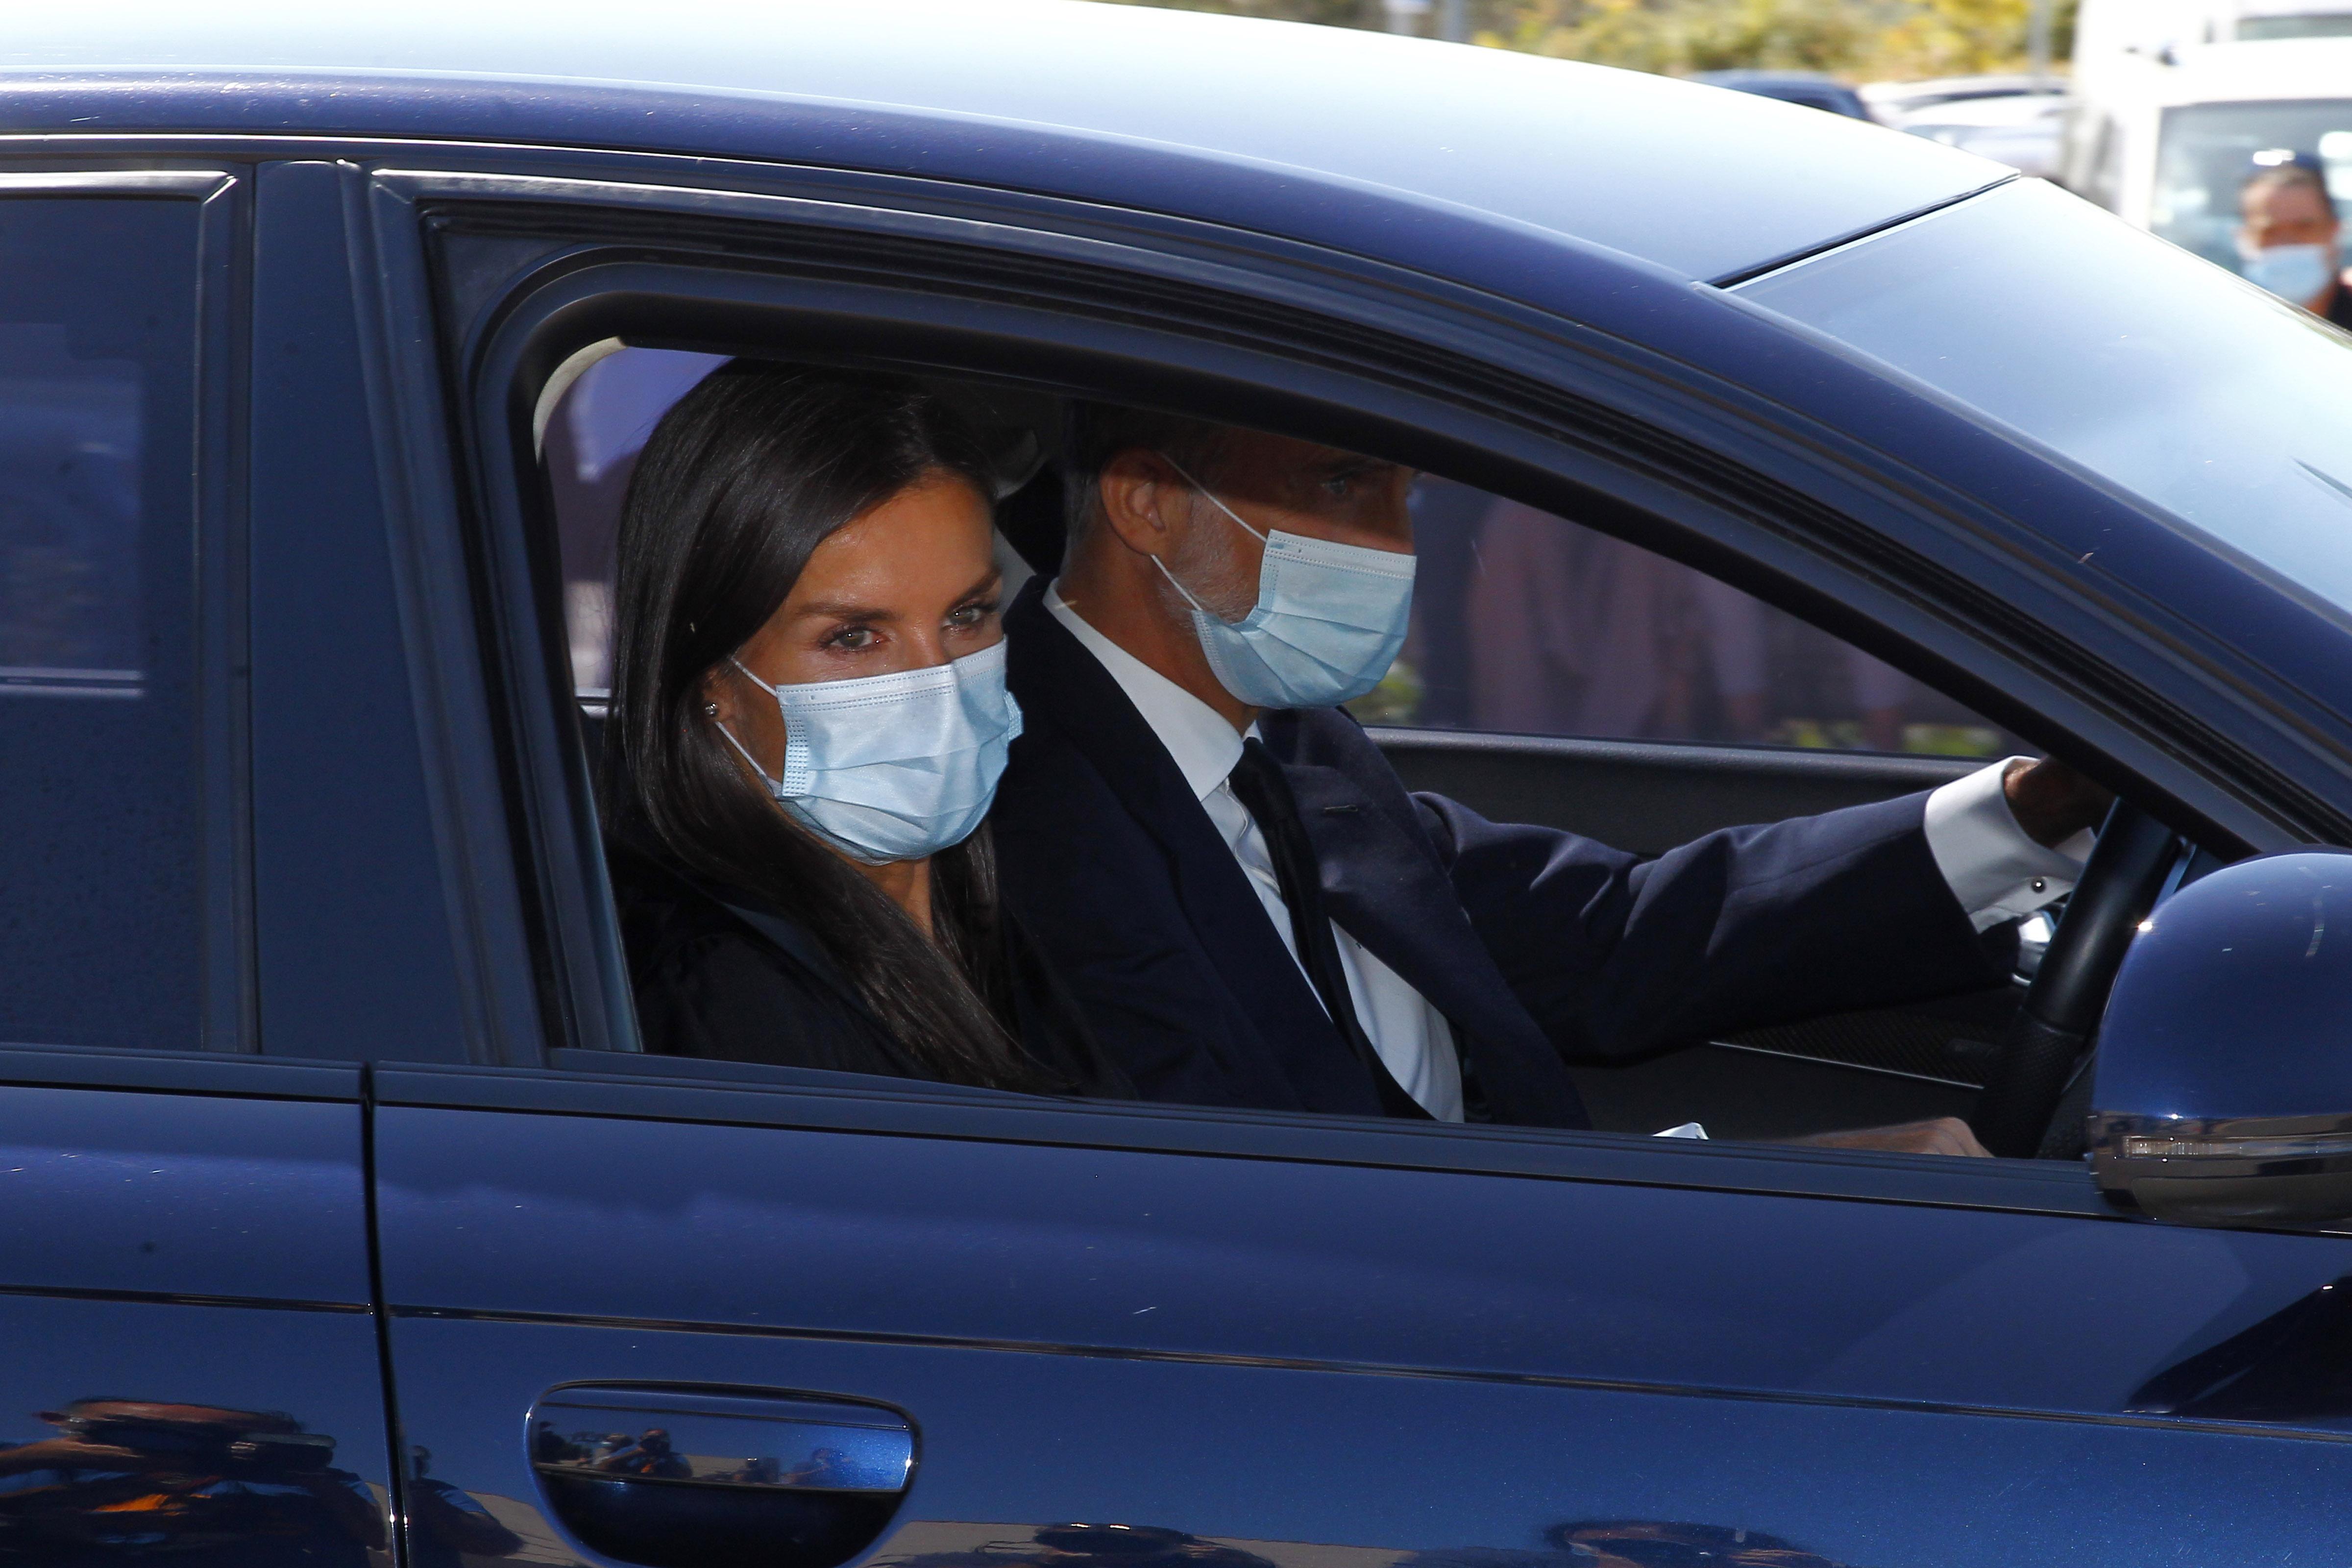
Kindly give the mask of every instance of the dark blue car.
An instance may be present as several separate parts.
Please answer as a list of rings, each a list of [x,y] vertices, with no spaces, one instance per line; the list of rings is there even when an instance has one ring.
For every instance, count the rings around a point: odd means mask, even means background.
[[[0,41],[0,1563],[900,1565],[909,1568],[1567,1568],[2339,1562],[2352,1523],[2352,1268],[2346,861],[2303,847],[2352,842],[2352,339],[2053,189],[1940,146],[1701,86],[1409,39],[1088,4],[197,5],[94,3],[15,11]],[[646,425],[716,355],[911,367],[1024,437],[1075,395],[1193,410],[1424,468],[1420,615],[1401,676],[1363,711],[1410,783],[1653,854],[1709,829],[1911,793],[2012,751],[2059,753],[2121,793],[2063,919],[2023,933],[2017,984],[1931,1006],[1799,1021],[1576,1074],[1601,1131],[1569,1132],[1055,1100],[641,1052],[591,803],[613,498]],[[2002,1159],[1855,1152],[1786,1142],[1830,1128],[1968,1115]]]
[[[1689,79],[1868,121],[1874,119],[1861,96],[1851,87],[1824,73],[1795,70],[1730,69],[1694,73]]]

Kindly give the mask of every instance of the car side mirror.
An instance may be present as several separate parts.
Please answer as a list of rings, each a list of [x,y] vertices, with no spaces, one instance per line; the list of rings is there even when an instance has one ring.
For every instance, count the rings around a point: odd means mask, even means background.
[[[2095,1177],[2110,1200],[2162,1219],[2205,1226],[2315,1227],[2352,1224],[2352,852],[2308,851],[2265,856],[2224,868],[2181,889],[2144,922],[2116,976],[2099,1037],[2088,1139]]]

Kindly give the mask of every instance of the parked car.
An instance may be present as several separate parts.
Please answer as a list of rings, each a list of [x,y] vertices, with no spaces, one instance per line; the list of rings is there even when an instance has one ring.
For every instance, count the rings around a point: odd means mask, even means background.
[[[1888,121],[1902,131],[1980,155],[2034,177],[2053,177],[2059,172],[2063,132],[2071,104],[2063,90],[1948,100],[1914,110]]]
[[[2299,156],[2320,166],[2338,201],[2352,194],[2352,37],[2222,43],[2178,52],[2164,59],[2139,58],[2085,81],[2066,128],[2062,175],[2066,185],[2137,225],[2223,266],[2235,267],[2240,188],[2263,160]]]
[[[2044,94],[2063,89],[2063,83],[2054,79],[2027,73],[1975,75],[1908,81],[1882,81],[1864,84],[1855,89],[1874,117],[1883,123],[1900,128],[1907,118],[1946,104]]]
[[[1853,118],[1869,120],[1872,114],[1852,87],[1824,73],[1806,71],[1734,69],[1695,73],[1688,80],[1758,95]]]
[[[0,44],[0,1029],[1,1557],[37,1563],[462,1563],[1532,1568],[1632,1563],[2119,1565],[2339,1556],[2347,1489],[2340,1025],[2343,857],[2298,849],[2352,841],[2352,343],[2074,197],[1948,148],[1683,82],[1402,37],[1083,3],[320,7],[89,2],[18,10]],[[1017,413],[1080,395],[1150,401],[1386,455],[1716,575],[2113,784],[2123,800],[2031,984],[1936,1012],[1845,1016],[1578,1075],[1603,1131],[1575,1132],[1068,1101],[641,1052],[587,784],[595,693],[575,689],[548,442],[567,384],[616,348],[908,366]],[[1654,852],[1706,829],[1917,791],[1973,762],[1402,726],[1374,733],[1412,783]],[[1733,1132],[1957,1110],[2023,1158],[1962,1160],[1643,1135],[1688,1115]]]

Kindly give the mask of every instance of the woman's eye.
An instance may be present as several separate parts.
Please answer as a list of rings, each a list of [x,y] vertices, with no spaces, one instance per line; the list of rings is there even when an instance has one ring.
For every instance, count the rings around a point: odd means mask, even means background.
[[[994,611],[996,606],[992,604],[982,603],[961,606],[950,614],[947,624],[955,629],[970,629],[982,625]]]
[[[849,651],[863,651],[875,646],[879,637],[873,628],[863,626],[851,626],[835,633],[828,641],[829,646]]]

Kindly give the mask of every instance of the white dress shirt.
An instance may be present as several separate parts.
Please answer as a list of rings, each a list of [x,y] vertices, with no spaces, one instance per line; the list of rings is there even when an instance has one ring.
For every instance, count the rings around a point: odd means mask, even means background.
[[[1107,669],[1160,742],[1241,866],[1286,950],[1298,961],[1295,931],[1263,834],[1228,783],[1245,740],[1214,710],[1111,641],[1063,600],[1055,583],[1045,594],[1045,606]],[[1935,862],[1979,931],[2027,914],[2072,889],[2092,837],[2087,832],[2053,851],[2027,837],[2009,810],[2001,785],[2004,761],[1934,790],[1927,802],[1925,832]],[[1412,986],[1334,921],[1333,930],[1349,994],[1365,1034],[1397,1083],[1436,1120],[1464,1119],[1459,1058],[1448,1021]]]

